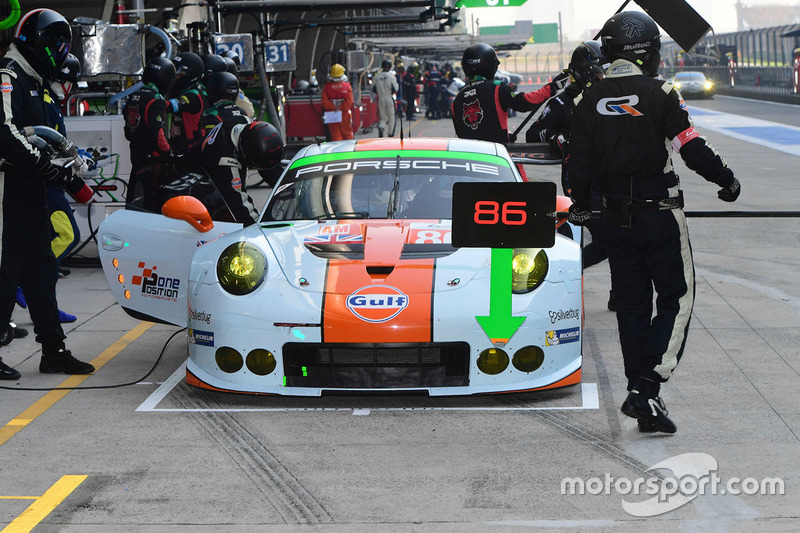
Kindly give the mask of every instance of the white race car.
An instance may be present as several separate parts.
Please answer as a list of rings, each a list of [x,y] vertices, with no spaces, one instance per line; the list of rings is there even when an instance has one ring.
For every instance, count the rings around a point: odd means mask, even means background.
[[[318,396],[327,391],[417,391],[435,395],[462,395],[552,388],[579,383],[581,374],[582,295],[581,228],[561,221],[552,247],[509,249],[508,262],[494,265],[509,283],[495,286],[491,248],[453,247],[451,218],[453,183],[522,182],[521,176],[503,145],[472,140],[419,138],[344,141],[304,147],[288,165],[271,194],[257,224],[244,228],[239,224],[213,221],[200,201],[183,195],[167,201],[161,215],[122,209],[110,215],[99,228],[101,260],[111,289],[124,309],[134,317],[188,327],[187,383],[200,387],[231,392]],[[491,333],[481,317],[522,324],[507,333]],[[569,201],[559,197],[558,210],[566,210]]]

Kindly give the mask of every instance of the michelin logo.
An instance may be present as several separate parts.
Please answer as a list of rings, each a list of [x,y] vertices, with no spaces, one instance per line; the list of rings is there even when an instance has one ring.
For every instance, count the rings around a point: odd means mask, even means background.
[[[214,333],[210,332],[192,329],[189,329],[189,343],[203,346],[214,347]]]
[[[554,346],[578,341],[580,337],[580,328],[577,327],[559,330],[546,331],[545,342],[546,346]]]

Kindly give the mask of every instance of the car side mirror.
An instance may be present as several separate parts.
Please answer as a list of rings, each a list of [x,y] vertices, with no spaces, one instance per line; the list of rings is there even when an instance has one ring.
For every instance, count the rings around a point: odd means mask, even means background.
[[[201,201],[194,197],[190,196],[177,196],[166,201],[163,205],[161,210],[163,215],[170,218],[186,221],[199,232],[204,233],[210,231],[214,226],[212,219],[206,208]]]

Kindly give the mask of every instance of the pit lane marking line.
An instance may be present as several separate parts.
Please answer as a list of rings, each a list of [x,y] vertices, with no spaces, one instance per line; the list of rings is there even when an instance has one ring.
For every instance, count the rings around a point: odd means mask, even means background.
[[[34,499],[31,505],[3,529],[0,533],[28,533],[45,518],[68,496],[89,476],[85,475],[64,475],[55,483],[40,497],[0,496],[0,499]]]
[[[351,412],[356,416],[368,415],[372,412],[423,411],[535,411],[548,410],[588,410],[599,409],[599,399],[597,383],[581,383],[582,404],[578,406],[548,407],[515,407],[511,406],[495,407],[419,407],[367,408],[227,408],[201,408],[197,409],[175,408],[158,408],[157,406],[169,393],[176,386],[182,381],[186,371],[186,364],[185,362],[134,411],[139,412],[282,412]]]
[[[69,393],[71,390],[51,390],[16,417],[0,428],[0,447],[17,433],[32,422]],[[90,363],[98,370],[117,355],[126,347],[155,324],[151,322],[142,322],[126,333],[118,340],[106,349]],[[71,375],[56,387],[77,387],[94,374]]]

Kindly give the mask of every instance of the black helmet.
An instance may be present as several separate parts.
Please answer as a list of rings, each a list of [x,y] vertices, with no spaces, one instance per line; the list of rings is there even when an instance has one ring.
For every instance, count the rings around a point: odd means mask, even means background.
[[[213,54],[203,54],[202,59],[204,66],[204,82],[206,82],[211,74],[219,72],[227,72],[227,66],[224,60],[221,56]]]
[[[77,57],[70,53],[64,63],[62,67],[53,77],[54,80],[63,83],[71,82],[76,84],[81,73],[81,65]]]
[[[36,9],[26,14],[18,24],[15,34],[16,42],[25,57],[36,71],[45,78],[50,79],[60,70],[68,56],[71,44],[72,32],[69,24],[65,18],[57,12],[50,9]]]
[[[652,76],[656,76],[660,60],[661,36],[655,21],[645,13],[636,11],[623,11],[609,18],[601,30],[601,53],[610,60],[621,58],[635,63],[647,73]]]
[[[464,53],[462,59],[462,67],[468,78],[472,78],[477,75],[483,76],[485,78],[492,79],[500,63],[495,50],[489,45],[482,43],[478,43],[467,48]]]
[[[284,145],[278,130],[271,124],[259,121],[244,125],[237,144],[242,163],[248,168],[265,169],[273,168],[280,163],[284,156]]]
[[[191,52],[182,52],[175,57],[172,61],[175,67],[177,78],[182,80],[182,85],[189,86],[193,83],[198,81],[202,78],[204,71],[204,64],[202,59],[198,55]]]
[[[240,85],[236,76],[226,71],[222,72],[216,72],[209,75],[206,84],[209,101],[212,104],[222,100],[226,100],[235,101],[238,97]]]
[[[239,55],[232,50],[228,50],[220,54],[223,58],[231,59],[235,63],[237,71],[241,66],[241,59]]]
[[[156,86],[160,94],[164,95],[168,94],[175,82],[176,78],[176,70],[173,62],[166,58],[158,56],[152,59],[145,67],[142,78],[142,82],[146,84],[151,83]]]
[[[584,89],[591,86],[597,80],[602,79],[604,72],[602,66],[605,60],[601,53],[601,45],[596,41],[584,41],[573,51],[569,65],[569,73],[576,82]]]
[[[391,69],[392,67],[392,61],[388,59],[384,59],[382,62],[381,67],[382,69],[387,71]]]
[[[238,74],[238,67],[235,62],[231,58],[223,56],[222,57],[225,62],[226,66],[226,71],[230,73],[235,75]]]

